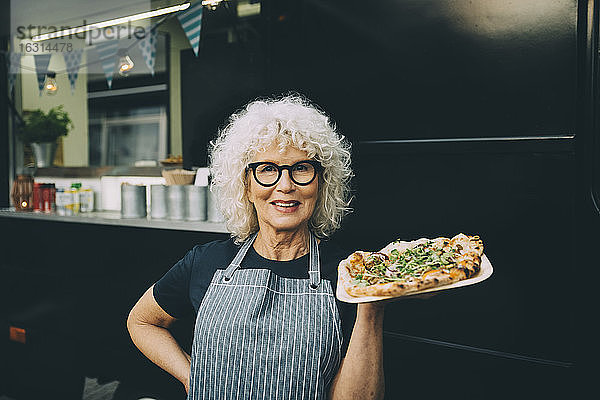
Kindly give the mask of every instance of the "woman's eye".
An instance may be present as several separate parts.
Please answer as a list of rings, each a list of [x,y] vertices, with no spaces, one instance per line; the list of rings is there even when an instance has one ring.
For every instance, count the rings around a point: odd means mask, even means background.
[[[263,173],[274,172],[276,171],[276,168],[274,166],[270,165],[265,165],[261,167],[259,167],[259,172]]]

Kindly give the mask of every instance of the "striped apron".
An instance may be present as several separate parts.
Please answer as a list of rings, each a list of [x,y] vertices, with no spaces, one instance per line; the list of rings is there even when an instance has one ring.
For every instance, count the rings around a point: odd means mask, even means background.
[[[331,383],[337,372],[340,361],[342,339],[340,319],[330,281],[321,280],[318,245],[315,237],[311,234],[309,252],[309,279],[282,278],[259,266],[251,269],[239,269],[240,263],[256,238],[255,234],[243,244],[227,269],[216,271],[198,312],[192,348],[190,381],[188,399],[325,399]]]

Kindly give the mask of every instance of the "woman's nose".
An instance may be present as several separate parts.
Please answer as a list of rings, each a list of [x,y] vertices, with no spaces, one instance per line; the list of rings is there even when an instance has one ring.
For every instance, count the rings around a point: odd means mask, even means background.
[[[282,170],[282,175],[277,185],[277,189],[281,191],[288,192],[294,189],[296,187],[291,179],[290,172],[289,170],[284,170],[283,172]]]

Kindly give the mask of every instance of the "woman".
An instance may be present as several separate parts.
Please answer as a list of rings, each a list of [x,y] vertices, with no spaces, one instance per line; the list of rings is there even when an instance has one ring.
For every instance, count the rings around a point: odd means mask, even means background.
[[[348,208],[348,182],[351,176],[349,143],[334,130],[327,116],[297,97],[287,97],[277,100],[255,101],[233,117],[212,145],[211,156],[212,186],[233,239],[195,247],[140,298],[130,313],[127,323],[133,342],[148,358],[182,382],[190,399],[227,398],[294,399],[298,398],[383,399],[382,331],[383,306],[379,304],[361,304],[356,307],[336,301],[337,263],[347,255],[326,239],[338,228]],[[197,312],[192,355],[185,353],[169,333],[169,325],[189,312]]]

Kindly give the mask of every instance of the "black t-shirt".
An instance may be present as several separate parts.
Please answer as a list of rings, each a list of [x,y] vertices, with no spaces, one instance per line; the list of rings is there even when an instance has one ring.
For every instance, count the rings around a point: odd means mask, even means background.
[[[175,318],[182,318],[192,313],[197,314],[200,305],[214,274],[217,269],[226,269],[239,250],[240,246],[235,244],[233,239],[215,241],[196,246],[191,250],[180,260],[154,285],[153,294],[155,299],[162,309]],[[308,269],[309,261],[308,254],[294,260],[282,261],[269,260],[259,255],[251,245],[239,268],[255,268],[268,269],[278,276],[286,278],[309,279]],[[336,288],[337,276],[337,268],[340,260],[348,256],[341,248],[328,241],[322,241],[319,245],[319,251],[321,271],[321,278],[330,282],[334,293]],[[341,320],[343,338],[342,355],[345,355],[354,324],[356,313],[356,305],[336,301]]]

